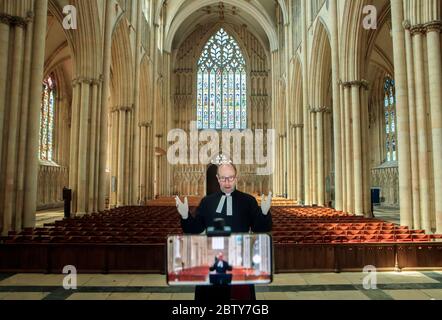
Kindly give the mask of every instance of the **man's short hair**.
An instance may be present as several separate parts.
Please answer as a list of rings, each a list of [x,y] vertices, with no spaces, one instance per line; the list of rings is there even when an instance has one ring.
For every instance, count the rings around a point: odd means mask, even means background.
[[[237,176],[237,172],[238,174],[236,166],[232,163],[226,163],[224,164],[219,165],[217,170],[217,174],[219,177],[219,172],[222,167],[227,166],[228,166],[234,169],[235,173],[235,176]]]

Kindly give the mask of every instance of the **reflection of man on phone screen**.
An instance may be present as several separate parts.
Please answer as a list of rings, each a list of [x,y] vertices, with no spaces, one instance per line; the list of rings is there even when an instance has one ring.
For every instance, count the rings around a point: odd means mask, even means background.
[[[217,258],[215,263],[211,268],[210,266],[210,271],[216,271],[217,274],[226,274],[227,271],[232,271],[232,268],[227,261],[224,261],[223,254],[221,251],[217,256]]]

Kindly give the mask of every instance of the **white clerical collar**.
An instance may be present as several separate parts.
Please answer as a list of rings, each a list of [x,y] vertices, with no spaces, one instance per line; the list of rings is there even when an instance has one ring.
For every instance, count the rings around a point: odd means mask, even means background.
[[[231,216],[233,215],[232,206],[232,198],[231,194],[224,194],[226,195],[222,195],[216,211],[219,214],[221,214],[225,203],[227,197],[227,211],[226,209],[227,216]]]

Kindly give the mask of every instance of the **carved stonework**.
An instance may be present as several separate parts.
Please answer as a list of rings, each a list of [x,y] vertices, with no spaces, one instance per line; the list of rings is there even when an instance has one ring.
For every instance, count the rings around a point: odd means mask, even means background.
[[[433,21],[425,24],[424,27],[426,31],[426,33],[433,32],[442,32],[442,21],[440,20],[436,20],[438,21]]]
[[[426,33],[426,29],[424,25],[420,24],[413,26],[410,29],[411,35],[414,36],[420,34],[424,35]]]
[[[2,13],[0,13],[0,23],[5,24],[12,26],[17,26],[23,28],[25,28],[28,22],[31,21],[28,19],[33,17],[32,16],[28,14],[28,18],[17,17],[19,16],[14,16]]]

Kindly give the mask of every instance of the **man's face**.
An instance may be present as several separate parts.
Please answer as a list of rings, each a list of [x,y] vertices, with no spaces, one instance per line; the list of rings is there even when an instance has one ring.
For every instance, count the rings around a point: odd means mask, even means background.
[[[227,194],[230,194],[235,191],[237,180],[237,179],[234,168],[231,166],[226,165],[221,167],[220,168],[218,172],[218,183],[219,181],[221,191]]]

